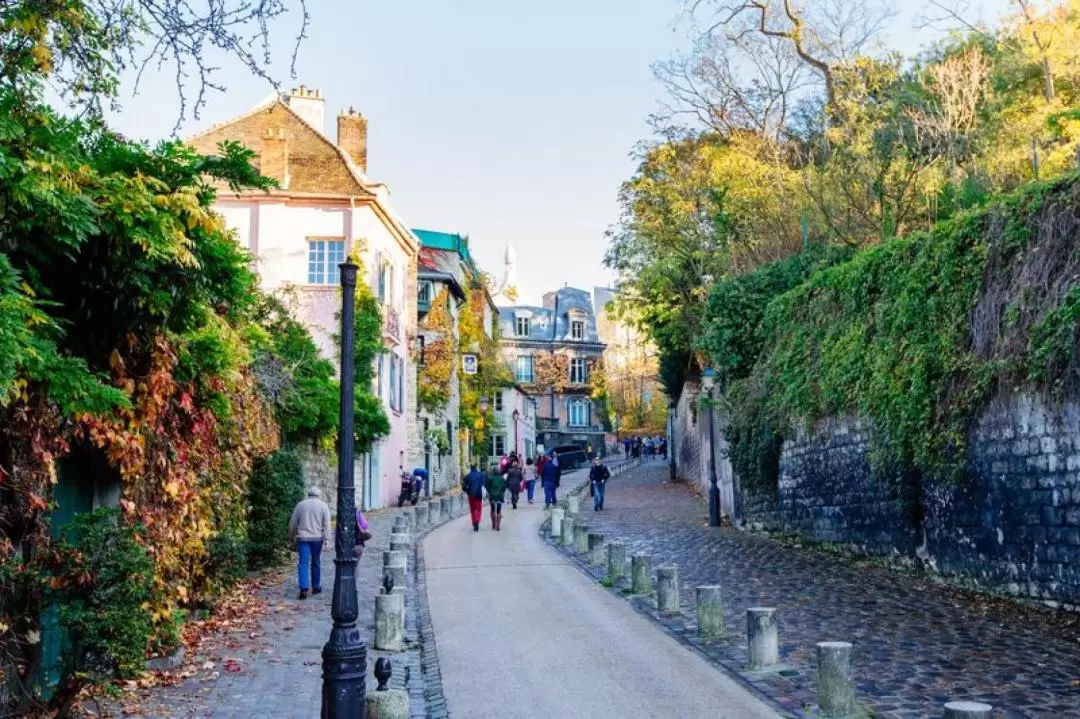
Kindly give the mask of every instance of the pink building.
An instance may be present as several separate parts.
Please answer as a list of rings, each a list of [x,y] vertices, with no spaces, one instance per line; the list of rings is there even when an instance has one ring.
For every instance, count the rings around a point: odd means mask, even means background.
[[[244,246],[253,253],[263,288],[284,298],[296,317],[308,326],[323,354],[337,365],[339,352],[333,338],[338,332],[337,314],[341,305],[338,264],[355,251],[363,261],[363,277],[382,305],[384,352],[376,362],[373,392],[382,398],[391,424],[391,434],[369,453],[358,458],[357,481],[365,508],[383,507],[397,498],[400,467],[410,467],[421,454],[416,418],[415,366],[407,338],[416,334],[416,265],[420,242],[389,205],[389,189],[367,177],[367,118],[351,109],[338,115],[336,141],[325,135],[325,100],[318,91],[302,87],[287,94],[275,94],[246,114],[215,126],[188,141],[200,151],[212,154],[221,141],[235,140],[256,151],[260,173],[276,179],[280,188],[268,191],[220,192],[217,207]],[[332,484],[335,472],[322,457],[308,462],[310,483]]]

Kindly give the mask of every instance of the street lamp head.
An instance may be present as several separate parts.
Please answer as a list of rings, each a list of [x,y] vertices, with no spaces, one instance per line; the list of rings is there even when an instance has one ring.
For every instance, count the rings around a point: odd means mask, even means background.
[[[711,392],[715,385],[715,370],[710,367],[704,369],[702,377],[702,384],[706,391]]]
[[[515,409],[513,412],[512,416],[515,421],[519,420],[521,415],[519,410]]]
[[[488,409],[489,403],[488,399],[485,395],[480,398],[479,404],[481,413],[486,413]]]

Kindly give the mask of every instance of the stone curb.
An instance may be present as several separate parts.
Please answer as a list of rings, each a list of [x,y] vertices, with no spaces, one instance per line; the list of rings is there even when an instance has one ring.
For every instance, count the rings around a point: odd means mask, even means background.
[[[580,571],[606,591],[624,601],[635,611],[648,619],[655,625],[682,645],[695,652],[711,665],[717,668],[783,717],[792,717],[796,719],[819,719],[820,715],[807,711],[799,711],[793,712],[785,708],[740,673],[718,661],[702,648],[699,644],[689,640],[685,633],[678,630],[661,620],[652,604],[643,597],[624,594],[621,590],[621,584],[628,584],[625,577],[613,586],[605,586],[602,581],[604,568],[599,569],[600,577],[587,562],[587,556],[579,556],[572,551],[572,547],[563,547],[557,542],[553,542],[547,529],[550,524],[550,517],[542,523],[539,530],[541,539],[555,551],[564,557]],[[572,492],[582,492],[589,483],[585,481],[581,486],[575,488]],[[635,469],[641,466],[639,462]]]

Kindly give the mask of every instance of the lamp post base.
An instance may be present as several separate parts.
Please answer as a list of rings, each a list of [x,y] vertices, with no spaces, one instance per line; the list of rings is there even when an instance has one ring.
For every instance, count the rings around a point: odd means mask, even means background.
[[[367,651],[360,638],[358,630],[352,629],[355,636],[345,637],[343,642],[336,643],[333,638],[325,646],[322,653],[324,673],[321,719],[362,719],[365,715],[366,688],[365,684]]]
[[[718,486],[714,480],[711,484],[709,492],[709,508],[710,526],[719,527],[721,523],[720,520],[720,494]]]

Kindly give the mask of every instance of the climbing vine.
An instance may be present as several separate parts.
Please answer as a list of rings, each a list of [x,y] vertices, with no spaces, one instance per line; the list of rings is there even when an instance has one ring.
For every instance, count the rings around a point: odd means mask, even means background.
[[[420,324],[420,329],[426,337],[423,366],[418,374],[418,402],[421,408],[431,413],[438,412],[449,402],[450,381],[457,361],[457,348],[453,346],[454,332],[454,323],[449,307],[449,290],[444,286],[436,295],[431,305],[431,309]]]

